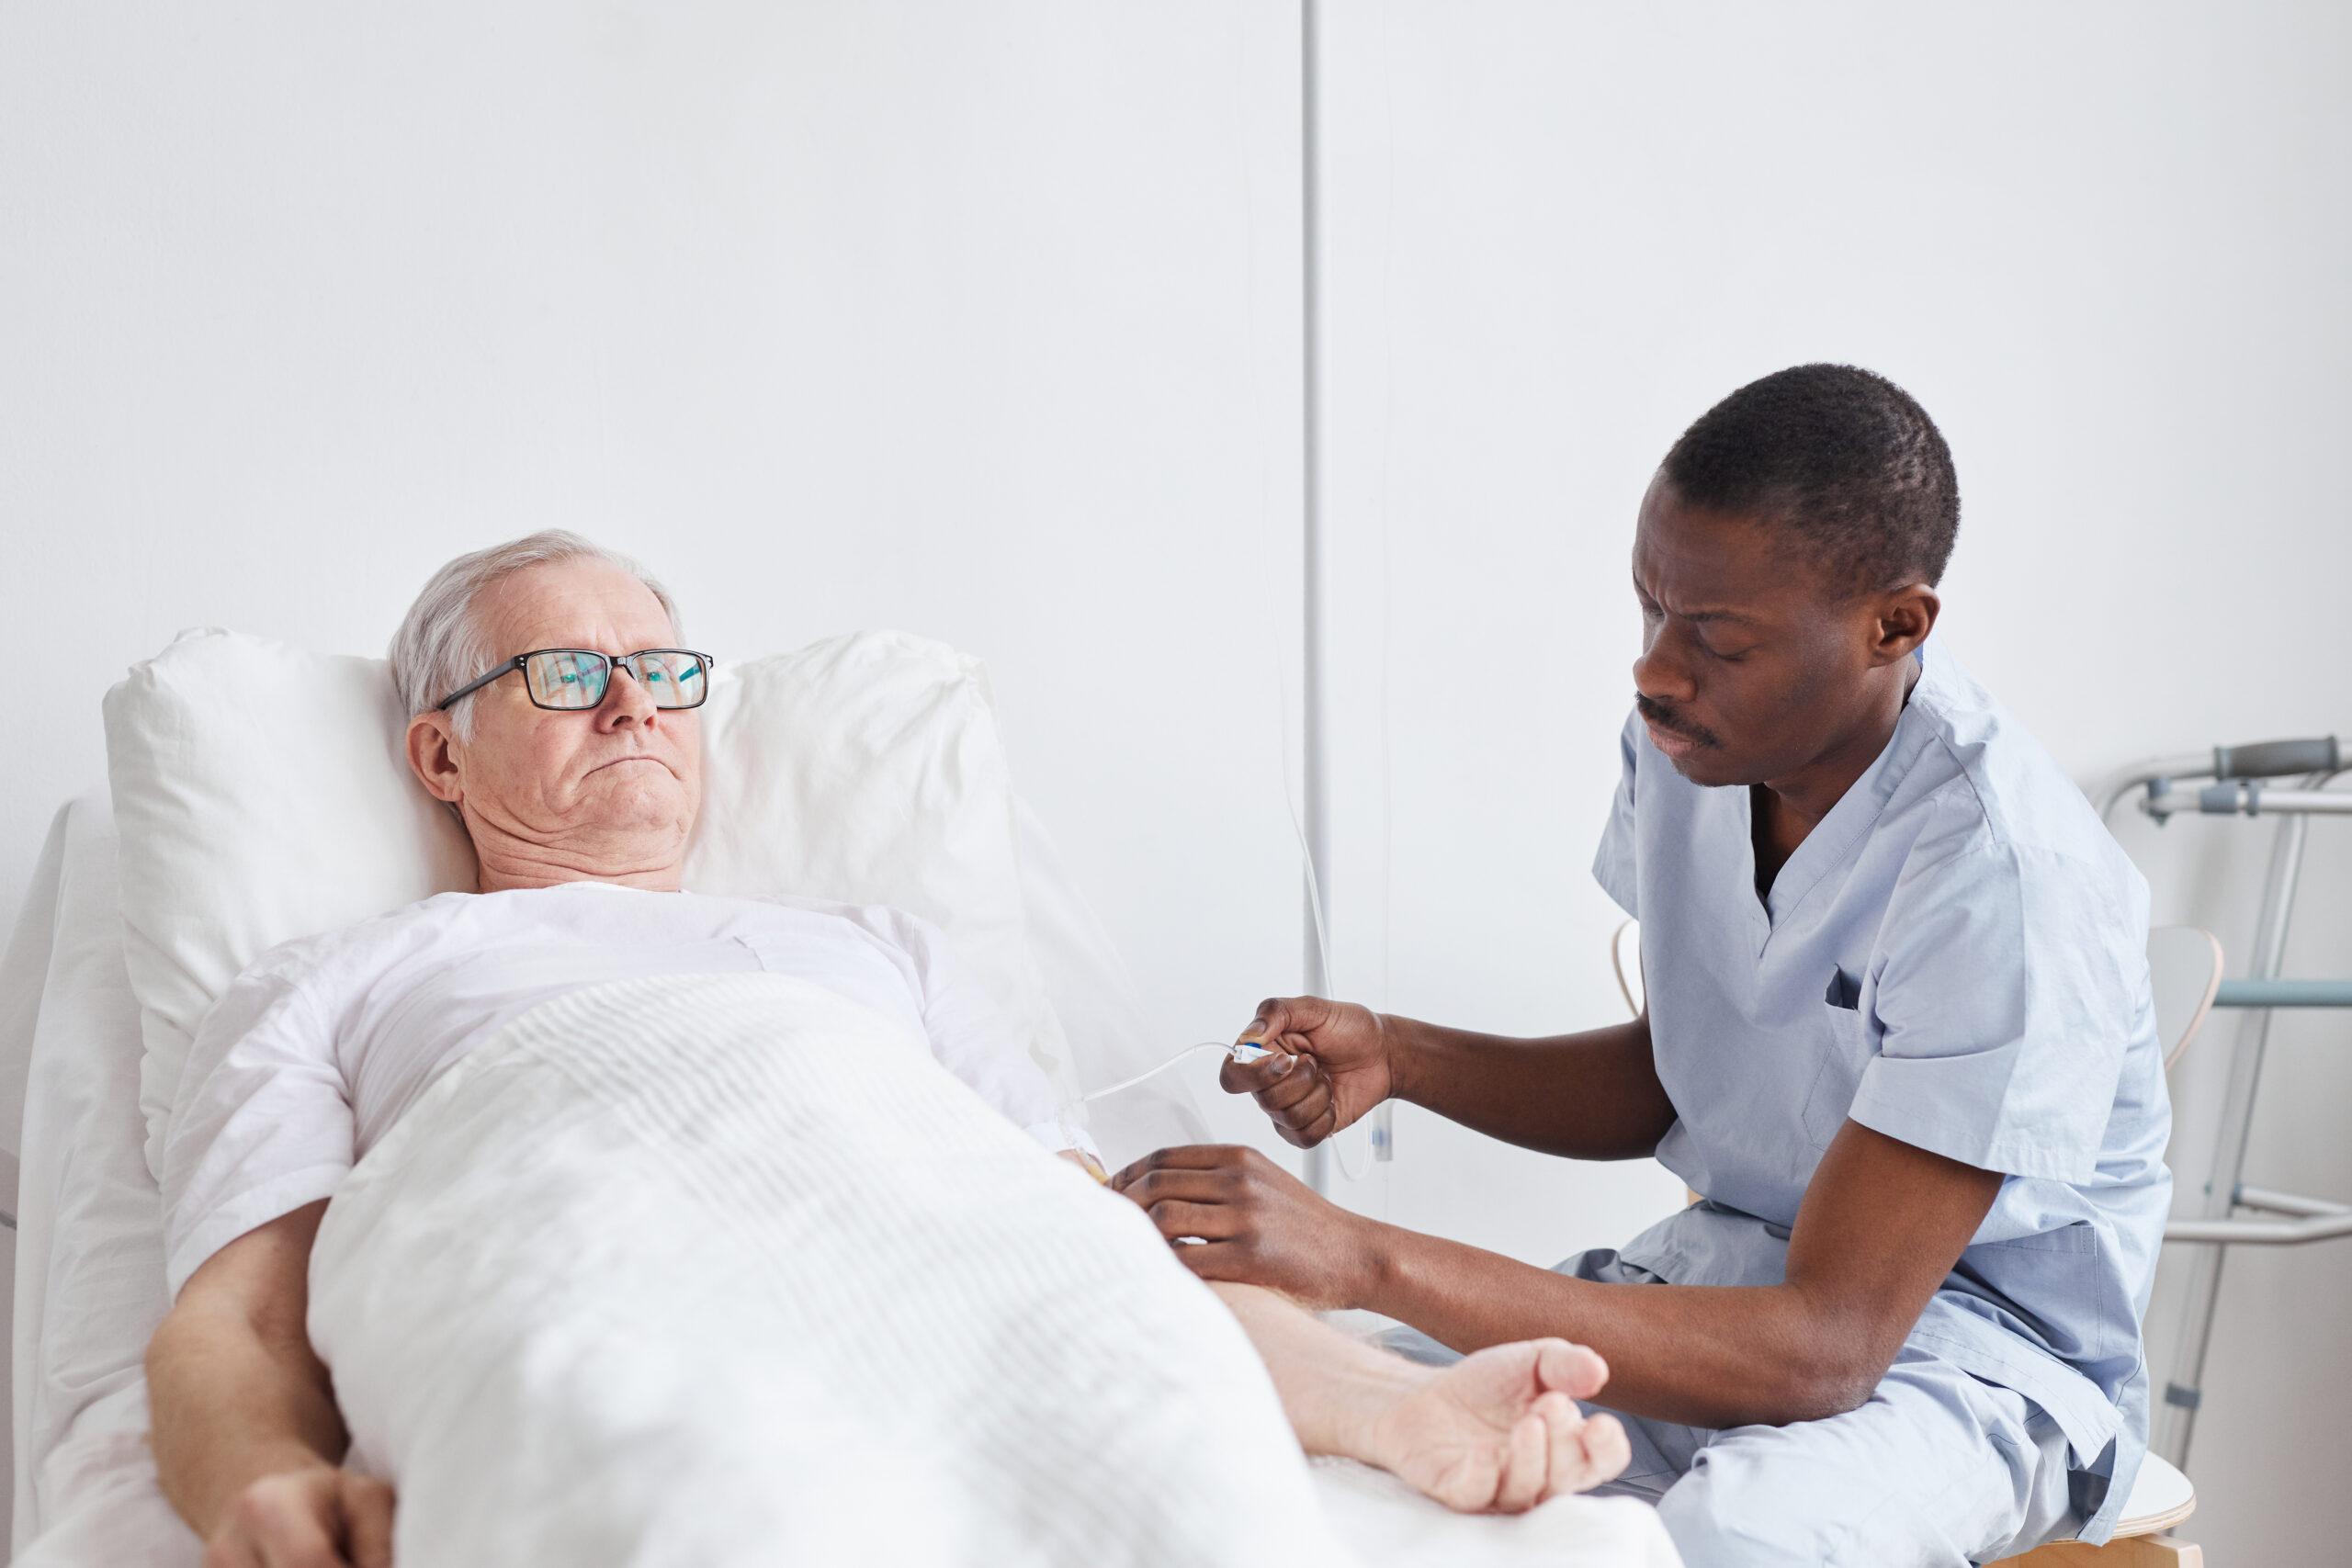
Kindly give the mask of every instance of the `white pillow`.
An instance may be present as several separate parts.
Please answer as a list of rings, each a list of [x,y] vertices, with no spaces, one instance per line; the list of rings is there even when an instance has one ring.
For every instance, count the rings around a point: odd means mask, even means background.
[[[410,774],[401,753],[404,722],[384,661],[320,655],[271,640],[206,628],[187,632],[108,692],[105,703],[109,778],[120,842],[125,961],[140,1007],[144,1046],[140,1091],[150,1170],[159,1169],[164,1123],[198,1022],[237,974],[267,948],[474,883],[475,865],[464,831]]]
[[[475,862],[461,827],[415,780],[401,753],[405,721],[384,660],[315,654],[267,639],[207,628],[187,633],[108,693],[105,705],[110,780],[120,840],[125,954],[145,1042],[140,1089],[150,1168],[159,1168],[164,1124],[198,1023],[235,975],[270,947],[475,883]],[[900,633],[869,631],[739,666],[721,660],[704,712],[706,807],[684,870],[687,887],[719,894],[786,892],[905,908],[941,926],[1068,1099],[1075,1089],[1065,1044],[1025,939],[1013,799],[982,666],[945,647]]]
[[[895,631],[870,631],[828,639],[787,654],[717,668],[703,720],[705,769],[703,809],[683,873],[687,889],[724,896],[785,892],[908,910],[942,928],[1066,1100],[1076,1098],[1069,1051],[1032,950],[1023,905],[1018,811],[983,663],[940,643]]]

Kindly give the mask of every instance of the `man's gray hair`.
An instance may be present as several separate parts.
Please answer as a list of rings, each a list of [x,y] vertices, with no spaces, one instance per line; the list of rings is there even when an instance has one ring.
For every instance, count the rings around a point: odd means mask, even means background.
[[[670,592],[633,561],[568,530],[546,530],[454,558],[438,570],[419,594],[390,644],[390,660],[396,688],[406,712],[412,716],[433,710],[448,694],[485,672],[499,656],[474,617],[473,607],[482,592],[508,576],[539,565],[582,559],[605,562],[632,574],[652,592],[672,622],[673,637],[683,637],[682,620]],[[461,739],[470,737],[470,700],[452,710],[453,728]]]

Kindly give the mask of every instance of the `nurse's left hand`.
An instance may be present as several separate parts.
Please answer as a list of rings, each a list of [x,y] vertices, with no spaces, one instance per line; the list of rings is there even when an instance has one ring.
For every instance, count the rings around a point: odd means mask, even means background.
[[[1189,1145],[1158,1150],[1112,1177],[1111,1187],[1141,1205],[1186,1265],[1204,1280],[1251,1284],[1276,1291],[1311,1310],[1337,1310],[1355,1306],[1367,1292],[1378,1267],[1377,1224],[1322,1199],[1254,1148],[1232,1145]]]

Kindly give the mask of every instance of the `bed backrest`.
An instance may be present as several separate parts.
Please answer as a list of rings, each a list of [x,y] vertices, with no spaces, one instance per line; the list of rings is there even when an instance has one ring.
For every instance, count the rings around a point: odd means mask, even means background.
[[[158,1190],[141,1156],[141,1126],[135,1101],[141,1051],[136,1008],[121,957],[115,836],[107,801],[101,794],[77,800],[59,814],[52,838],[59,863],[45,900],[28,900],[24,926],[43,921],[44,970],[32,990],[34,1026],[28,1050],[10,1380],[14,1421],[13,1544],[19,1550],[47,1523],[56,1487],[75,1485],[76,1467],[44,1462],[95,1405],[107,1431],[143,1431],[141,1355],[166,1303]],[[107,1435],[92,1431],[86,1441],[103,1447]]]
[[[43,988],[53,949],[56,914],[70,807],[62,806],[54,816],[4,951],[0,949],[0,1208],[13,1220],[16,1206],[14,1164],[23,1152],[21,1130],[25,1103],[25,1084]]]

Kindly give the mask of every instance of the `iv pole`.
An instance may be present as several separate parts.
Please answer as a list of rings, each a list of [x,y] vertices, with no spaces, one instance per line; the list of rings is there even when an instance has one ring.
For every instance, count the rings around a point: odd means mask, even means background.
[[[1331,981],[1318,938],[1315,887],[1324,889],[1324,918],[1329,918],[1329,761],[1328,696],[1327,549],[1324,532],[1322,253],[1318,0],[1301,0],[1303,407],[1303,686],[1304,829],[1308,858],[1303,900],[1306,991],[1329,997]],[[1304,1179],[1320,1195],[1329,1191],[1331,1155],[1327,1142],[1304,1153]]]

